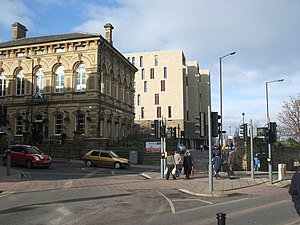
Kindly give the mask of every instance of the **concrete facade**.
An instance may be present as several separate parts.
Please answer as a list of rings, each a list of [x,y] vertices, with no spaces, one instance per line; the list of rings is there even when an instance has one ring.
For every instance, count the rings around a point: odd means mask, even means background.
[[[199,139],[199,136],[195,135],[196,128],[195,127],[196,122],[195,118],[199,113],[199,103],[201,108],[207,112],[207,105],[210,105],[210,96],[209,71],[204,71],[204,74],[200,73],[198,63],[194,61],[188,63],[182,50],[174,50],[172,51],[144,52],[123,54],[138,70],[135,75],[135,122],[141,126],[142,132],[149,133],[151,128],[151,122],[157,119],[166,118],[168,136],[170,137],[171,127],[176,127],[176,136],[180,137],[181,131],[185,131],[185,139],[192,141],[189,147],[195,147],[194,139]],[[200,75],[200,79],[195,75]],[[203,137],[204,141],[208,137]]]
[[[0,43],[0,104],[7,106],[7,125],[5,129],[9,131],[13,142],[20,143],[47,141],[59,139],[62,132],[66,133],[67,139],[73,139],[76,135],[82,138],[92,138],[118,140],[128,136],[132,133],[134,124],[134,75],[137,70],[119,51],[112,46],[112,25],[108,23],[104,26],[106,30],[106,39],[99,34],[73,33],[26,38],[26,27],[18,23],[13,23],[13,40]]]
[[[182,51],[162,51],[158,52],[144,52],[128,54],[123,55],[140,70],[135,75],[135,122],[140,125],[142,130],[145,132],[149,132],[151,121],[164,117],[167,121],[167,127],[179,127],[179,130],[184,130],[184,122],[186,119],[186,107],[184,99],[186,98],[185,80],[186,74],[186,60]]]

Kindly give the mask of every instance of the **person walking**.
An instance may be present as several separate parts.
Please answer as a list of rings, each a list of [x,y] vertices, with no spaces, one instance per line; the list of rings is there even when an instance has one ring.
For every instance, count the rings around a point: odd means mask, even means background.
[[[299,165],[300,165],[298,160],[296,158],[293,164],[295,172],[296,171],[298,170]]]
[[[228,162],[227,160],[228,164],[228,178],[230,179],[235,178],[235,174],[233,170],[234,162],[234,151],[230,151],[228,157]]]
[[[221,169],[222,164],[222,160],[219,154],[217,153],[212,160],[212,163],[216,179],[219,179],[220,177],[219,173]]]
[[[260,159],[258,158],[258,154],[255,154],[254,159],[253,157],[254,163],[254,170],[257,171],[259,170],[260,166]]]
[[[174,156],[175,163],[176,167],[176,177],[179,177],[181,166],[181,156],[177,150]]]
[[[171,173],[173,177],[173,179],[176,179],[176,173],[172,174],[172,171],[175,167],[176,166],[174,157],[173,152],[170,151],[167,156],[166,158],[167,170],[166,176],[166,180],[170,180],[169,179]]]
[[[290,194],[292,198],[292,202],[294,203],[294,207],[299,216],[300,216],[300,172],[298,169],[293,175],[289,189],[288,193]]]
[[[190,179],[190,175],[192,170],[193,164],[192,156],[191,155],[189,151],[187,150],[184,155],[183,162],[184,173],[187,179]]]

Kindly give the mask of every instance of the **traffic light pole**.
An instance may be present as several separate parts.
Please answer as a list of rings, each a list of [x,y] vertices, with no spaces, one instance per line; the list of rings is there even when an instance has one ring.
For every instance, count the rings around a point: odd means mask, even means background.
[[[213,184],[212,167],[212,141],[211,124],[211,110],[209,105],[208,107],[208,132],[209,148],[209,160],[208,158],[209,164],[208,162],[209,166],[209,171],[208,169],[209,176],[208,174],[209,180],[209,191],[212,192],[213,190]]]
[[[272,168],[272,147],[270,141],[268,144],[268,161],[267,159],[268,163],[269,179],[269,184],[272,185],[273,183]],[[268,129],[270,129],[270,119],[268,116]]]

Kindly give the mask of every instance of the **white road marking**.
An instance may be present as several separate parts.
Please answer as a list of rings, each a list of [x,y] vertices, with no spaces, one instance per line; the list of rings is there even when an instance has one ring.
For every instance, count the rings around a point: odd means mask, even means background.
[[[167,200],[170,206],[172,214],[175,214],[176,212],[175,207],[172,201],[166,196],[162,193],[158,191],[157,192]]]

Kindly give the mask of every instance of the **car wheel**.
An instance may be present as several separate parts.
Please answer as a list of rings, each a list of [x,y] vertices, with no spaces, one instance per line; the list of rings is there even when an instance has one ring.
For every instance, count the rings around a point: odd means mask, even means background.
[[[28,169],[32,168],[32,162],[29,160],[26,161],[26,166]]]
[[[119,162],[115,162],[114,167],[116,169],[120,169],[121,168],[121,164]]]
[[[7,166],[7,158],[5,158],[7,157],[3,158],[3,166]]]
[[[88,160],[86,161],[85,162],[85,163],[87,167],[91,167],[93,165],[92,162],[93,161]]]

